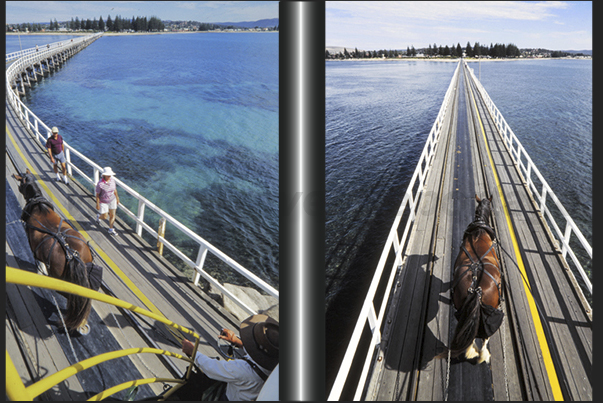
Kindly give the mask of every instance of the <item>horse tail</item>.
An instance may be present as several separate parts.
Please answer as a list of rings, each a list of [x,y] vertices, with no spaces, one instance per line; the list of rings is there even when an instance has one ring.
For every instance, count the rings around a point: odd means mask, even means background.
[[[72,294],[67,294],[67,312],[65,320],[67,328],[71,331],[78,328],[89,315],[91,310],[91,299]],[[67,270],[63,280],[88,288],[90,288],[87,269],[82,260],[78,257],[74,257],[66,265]]]
[[[451,357],[456,357],[469,348],[472,344],[477,335],[481,318],[481,297],[480,292],[476,291],[468,294],[460,311],[459,319],[455,331],[450,347],[451,353]]]

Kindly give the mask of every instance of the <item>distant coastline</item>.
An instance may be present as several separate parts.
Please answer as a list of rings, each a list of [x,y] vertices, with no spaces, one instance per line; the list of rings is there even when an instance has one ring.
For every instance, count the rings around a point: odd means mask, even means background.
[[[127,36],[150,35],[175,34],[185,34],[220,33],[278,33],[278,31],[261,31],[247,30],[237,31],[221,30],[219,31],[179,31],[157,32],[105,32],[103,36]],[[17,36],[15,35],[33,36],[56,35],[85,36],[90,35],[95,33],[67,32],[32,32],[26,33],[6,32],[6,35],[10,35]]]
[[[346,62],[353,61],[368,62],[372,61],[379,62],[388,62],[411,61],[434,62],[458,62],[461,58],[424,58],[410,57],[408,58],[404,57],[402,58],[360,58],[356,59],[352,58],[346,59],[328,59],[324,61],[333,62]],[[592,60],[592,56],[584,56],[582,57],[569,57],[553,58],[549,57],[545,58],[539,58],[535,57],[531,58],[499,58],[485,59],[465,58],[467,63],[492,62],[521,61],[546,60]]]

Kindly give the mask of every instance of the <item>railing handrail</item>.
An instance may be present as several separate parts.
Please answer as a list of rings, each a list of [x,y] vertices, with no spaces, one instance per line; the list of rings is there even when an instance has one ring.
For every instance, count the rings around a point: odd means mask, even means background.
[[[374,300],[390,250],[394,247],[395,257],[392,267],[397,267],[401,262],[401,258],[412,223],[415,218],[417,207],[424,189],[424,181],[431,167],[431,162],[434,155],[448,108],[455,89],[454,85],[457,80],[460,69],[460,61],[456,68],[435,121],[428,136],[427,140],[392,226],[370,285],[341,365],[327,400],[339,400],[357,350],[361,335],[366,324],[368,322],[372,333],[372,337],[359,382],[355,393],[354,400],[359,400],[365,385],[366,378],[368,374],[374,349],[380,342],[380,328],[384,317],[396,270],[392,270],[386,286],[378,316],[375,314]],[[407,207],[409,212],[402,238],[398,240],[398,229]],[[413,196],[413,189],[418,178],[420,184]]]
[[[87,35],[76,38],[67,38],[63,40],[48,44],[42,45],[37,48],[30,48],[17,51],[6,54],[6,62],[17,59],[24,56],[34,54],[42,54],[45,52],[49,52],[51,48],[53,51],[63,46],[68,45],[72,45],[83,41],[92,39],[94,37],[100,37],[104,33],[100,32],[92,35]]]
[[[116,184],[132,197],[138,201],[138,210],[136,215],[120,203],[118,207],[136,222],[136,232],[140,237],[143,229],[161,242],[186,264],[194,269],[196,273],[193,282],[198,286],[201,276],[218,288],[226,296],[247,313],[251,315],[258,313],[248,306],[203,269],[204,262],[208,251],[270,295],[279,299],[279,293],[276,289],[245,268],[216,247],[194,232],[128,186],[121,180],[116,179]],[[23,103],[11,88],[10,83],[13,77],[25,66],[29,66],[37,57],[41,60],[46,58],[46,53],[34,52],[25,52],[28,56],[13,63],[6,71],[7,97],[9,102],[27,128],[31,130],[42,147],[44,147],[47,138],[51,136],[51,129],[27,107]],[[199,249],[196,261],[192,261],[181,251],[166,240],[144,222],[144,210],[148,207],[175,227],[190,239],[199,244]],[[74,168],[86,181],[95,186],[99,179],[103,168],[64,141],[68,171],[71,175]],[[51,48],[50,53],[60,52],[69,47],[101,37],[102,33],[76,39],[72,42],[68,41],[62,46]],[[71,153],[75,154],[86,164],[92,168],[92,179],[71,160]]]
[[[550,220],[556,235],[558,236],[562,245],[561,249],[563,258],[569,253],[589,291],[592,295],[592,284],[580,262],[569,244],[570,237],[573,232],[588,255],[592,260],[592,247],[588,242],[580,230],[561,203],[520,142],[492,100],[483,86],[475,76],[472,68],[468,68],[471,76],[482,96],[516,166],[522,175],[533,198],[539,202],[539,208],[541,212],[547,216]],[[563,233],[546,204],[548,194],[566,221],[565,231]],[[540,193],[531,179],[531,173],[535,174],[542,186]],[[524,165],[521,160],[522,155],[526,160],[528,165]],[[517,146],[516,150],[513,146],[514,142]]]
[[[32,400],[57,384],[78,373],[104,362],[134,354],[146,353],[166,355],[192,363],[192,359],[173,352],[156,348],[140,347],[113,351],[101,354],[83,360],[46,377],[26,387],[18,375],[7,349],[6,358],[7,379],[11,378],[11,382],[6,384],[7,394],[11,400]],[[72,283],[46,276],[6,266],[6,282],[14,284],[48,289],[77,295],[113,305],[148,317],[178,330],[192,335],[196,340],[194,349],[196,353],[200,336],[194,331],[182,326],[159,315],[124,301]],[[107,396],[128,388],[127,384],[123,383],[106,390],[111,392]],[[183,379],[153,378],[153,382],[169,382],[182,383]],[[136,384],[149,383],[149,379],[134,381]],[[188,380],[190,371],[186,375]]]

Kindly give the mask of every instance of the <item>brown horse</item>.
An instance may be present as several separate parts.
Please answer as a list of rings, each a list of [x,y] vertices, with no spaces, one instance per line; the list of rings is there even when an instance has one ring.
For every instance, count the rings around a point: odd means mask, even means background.
[[[503,320],[503,313],[500,309],[501,295],[501,283],[500,264],[494,246],[495,235],[493,229],[487,224],[491,211],[491,205],[492,197],[480,199],[476,194],[475,198],[478,203],[475,214],[475,219],[467,228],[463,236],[461,247],[454,266],[454,275],[452,285],[452,297],[458,322],[450,347],[451,357],[455,357],[464,352],[467,360],[478,357],[478,363],[489,362],[490,356],[487,346],[489,337],[496,332]],[[477,352],[476,337],[484,340],[481,350]]]
[[[25,174],[13,175],[15,179],[19,181],[19,192],[25,197],[26,203],[20,218],[24,221],[29,244],[35,258],[47,266],[49,276],[93,289],[98,290],[102,277],[102,267],[92,264],[92,253],[86,241],[82,235],[68,224],[55,212],[52,204],[44,199],[33,175],[27,170]],[[87,334],[89,327],[86,323],[91,309],[91,303],[90,299],[71,294],[65,293],[67,300],[67,308],[65,323],[69,332],[76,330],[82,334]]]

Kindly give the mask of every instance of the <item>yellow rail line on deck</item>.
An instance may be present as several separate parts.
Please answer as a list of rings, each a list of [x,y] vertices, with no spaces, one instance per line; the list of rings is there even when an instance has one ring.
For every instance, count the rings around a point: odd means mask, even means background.
[[[494,163],[479,111],[472,91],[470,90],[471,97],[473,101],[484,140],[489,159],[494,175],[498,191],[502,204],[514,249],[517,264],[522,275],[524,288],[526,292],[527,299],[543,358],[553,395],[555,400],[564,400],[550,351],[536,304],[531,292],[531,287],[525,269],[521,253],[512,222],[508,206],[506,202],[496,167]]]
[[[99,255],[122,280],[127,286],[142,302],[151,311],[165,318],[165,316],[144,294],[113,261],[87,233],[54,195],[46,184],[41,180],[39,175],[26,158],[15,140],[7,125],[6,125],[6,132],[19,155],[25,163],[27,167],[36,178],[40,184],[46,191],[55,205],[85,238]],[[168,328],[168,329],[181,343],[183,338],[182,334],[177,334]]]

